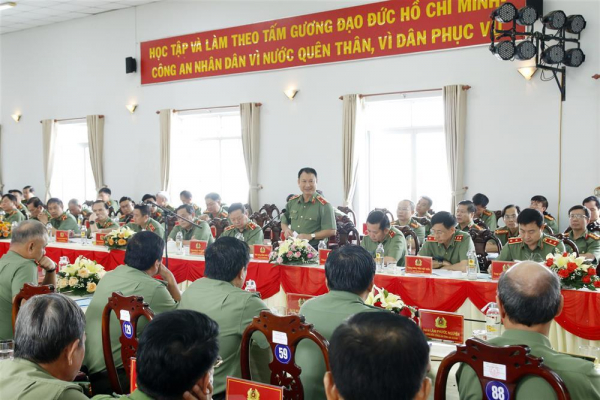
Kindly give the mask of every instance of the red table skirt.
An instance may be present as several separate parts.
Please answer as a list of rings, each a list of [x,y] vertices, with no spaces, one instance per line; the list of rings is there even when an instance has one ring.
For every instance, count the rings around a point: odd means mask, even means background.
[[[400,295],[407,304],[426,309],[454,312],[468,299],[477,307],[481,308],[489,302],[495,301],[497,282],[485,282],[438,278],[377,275],[375,279],[376,285],[385,288],[390,292]],[[250,262],[247,278],[257,282],[257,289],[265,299],[277,294],[281,286],[286,293],[306,294],[314,296],[323,294],[327,292],[324,269],[312,267],[275,265],[262,262]],[[555,319],[558,324],[573,335],[590,340],[600,340],[600,292],[563,290],[564,302],[563,312]],[[98,248],[90,246],[90,250],[78,250],[47,246],[47,255],[56,262],[60,256],[68,256],[71,262],[80,255],[96,261],[104,266],[106,270],[111,270],[124,263],[124,251],[102,251]],[[204,272],[204,259],[193,260],[177,258],[169,258],[169,267],[178,282],[193,281],[202,277]],[[8,251],[9,243],[0,241],[0,256]]]

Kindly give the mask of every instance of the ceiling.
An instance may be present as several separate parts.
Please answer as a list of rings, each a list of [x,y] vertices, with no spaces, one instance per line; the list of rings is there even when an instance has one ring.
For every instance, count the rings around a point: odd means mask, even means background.
[[[132,7],[155,2],[161,0],[107,0],[103,1],[99,0],[11,0],[17,4],[16,6],[6,10],[0,11],[0,34],[3,34],[66,21],[85,17],[110,11]],[[0,0],[0,4],[9,1],[7,0]]]

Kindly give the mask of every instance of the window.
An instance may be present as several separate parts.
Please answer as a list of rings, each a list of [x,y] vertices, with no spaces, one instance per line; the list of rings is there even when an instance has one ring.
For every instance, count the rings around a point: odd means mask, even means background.
[[[52,197],[56,197],[62,200],[66,209],[68,201],[72,199],[78,199],[81,205],[83,201],[96,199],[96,192],[89,152],[87,126],[85,119],[72,121],[57,122],[56,126],[57,132],[50,192]]]
[[[179,193],[183,190],[190,190],[194,197],[194,202],[202,206],[204,197],[208,192],[218,192],[227,204],[235,202],[247,203],[249,187],[243,153],[241,134],[241,122],[239,110],[232,111],[221,109],[213,109],[200,112],[177,113],[177,122],[172,132],[170,191],[173,204],[179,204]]]
[[[404,199],[409,199],[416,203],[420,196],[425,195],[433,198],[433,210],[450,210],[451,192],[446,156],[442,94],[432,94],[428,92],[393,98],[375,97],[365,103],[365,144],[361,159],[366,161],[367,168],[363,168],[360,179],[359,198],[361,215],[365,216],[375,208],[387,208],[395,215],[398,202]]]

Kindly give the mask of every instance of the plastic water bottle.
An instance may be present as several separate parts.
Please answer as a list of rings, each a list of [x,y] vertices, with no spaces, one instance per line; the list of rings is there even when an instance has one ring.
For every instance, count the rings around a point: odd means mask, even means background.
[[[487,340],[489,340],[497,337],[500,335],[501,325],[501,320],[500,313],[498,307],[496,303],[490,303],[487,310],[486,315],[486,324]]]
[[[61,256],[59,260],[58,267],[58,271],[56,272],[60,272],[70,264],[70,261],[68,257],[66,256]]]
[[[81,237],[82,241],[82,245],[86,245],[88,244],[87,239],[87,229],[85,225],[86,224],[82,224],[80,230]]]
[[[318,250],[326,250],[327,248],[327,246],[324,240],[321,240],[318,245]]]
[[[384,267],[384,259],[385,253],[384,248],[382,243],[379,243],[379,244],[376,249],[375,259],[377,272],[382,272]]]
[[[80,226],[84,225],[83,224],[83,215],[81,214],[79,214],[77,218],[78,224]]]
[[[181,255],[183,252],[183,235],[181,231],[179,231],[176,235],[176,245],[177,253]]]
[[[53,236],[53,232],[52,225],[49,223],[47,223],[46,228],[49,240],[50,242]]]
[[[468,260],[467,271],[467,278],[470,280],[477,280],[478,267],[478,263],[477,258],[475,251],[472,250],[467,253]]]

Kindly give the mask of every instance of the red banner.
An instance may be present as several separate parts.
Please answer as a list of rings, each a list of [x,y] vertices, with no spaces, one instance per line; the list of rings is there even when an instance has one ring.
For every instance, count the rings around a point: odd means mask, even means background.
[[[426,336],[431,339],[449,340],[458,343],[464,343],[464,316],[459,314],[437,311],[420,309],[419,312],[421,328]]]
[[[196,255],[203,256],[208,244],[208,242],[206,241],[192,240],[190,242],[190,255]]]
[[[283,400],[283,388],[242,379],[235,378],[227,376],[226,385],[226,400],[245,400],[249,399],[264,400]]]
[[[487,44],[491,25],[490,13],[506,0],[392,0],[323,12],[156,40],[141,43],[141,84],[146,84],[295,67],[397,55]],[[525,5],[525,0],[512,0],[517,9]]]
[[[55,232],[55,236],[56,242],[61,243],[68,243],[69,239],[69,231],[58,230]]]

